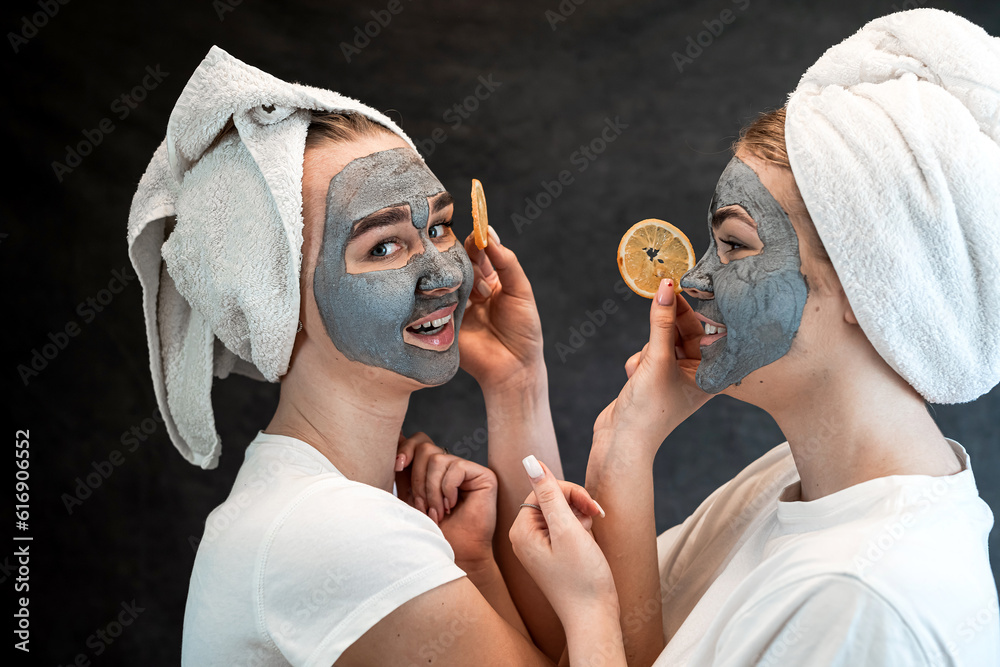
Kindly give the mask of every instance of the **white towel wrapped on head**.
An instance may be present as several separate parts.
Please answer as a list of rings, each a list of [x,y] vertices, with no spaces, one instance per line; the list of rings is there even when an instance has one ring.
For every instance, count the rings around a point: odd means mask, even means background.
[[[803,76],[787,103],[785,136],[790,163],[799,190],[862,328],[880,355],[930,403],[971,402],[1000,382],[1000,40],[961,17],[936,9],[917,9],[874,19],[851,37],[828,50]]]
[[[129,256],[141,282],[154,391],[171,440],[188,461],[209,469],[217,465],[221,444],[215,426],[211,400],[212,374],[225,378],[231,371],[274,382],[286,372],[295,338],[299,311],[302,234],[302,176],[305,141],[312,110],[361,114],[392,130],[413,147],[412,141],[387,117],[362,103],[327,90],[284,82],[213,47],[186,85],[171,114],[164,142],[157,148],[133,199],[128,225]]]

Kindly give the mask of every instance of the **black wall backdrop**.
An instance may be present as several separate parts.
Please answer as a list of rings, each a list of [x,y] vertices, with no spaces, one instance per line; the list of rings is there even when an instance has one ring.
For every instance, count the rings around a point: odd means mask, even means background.
[[[189,573],[207,513],[226,497],[245,447],[276,406],[277,387],[236,377],[215,383],[214,400],[225,452],[218,470],[202,471],[184,462],[157,421],[141,309],[141,289],[130,270],[125,235],[128,208],[138,180],[165,131],[168,115],[186,80],[213,44],[281,78],[337,90],[389,112],[420,145],[431,167],[457,198],[456,229],[462,237],[472,228],[467,193],[471,176],[485,182],[492,224],[521,260],[534,285],[543,321],[553,409],[567,476],[583,481],[593,420],[624,384],[623,362],[647,340],[648,301],[623,293],[614,257],[619,238],[632,223],[647,217],[664,217],[686,230],[700,255],[708,244],[704,213],[738,127],[760,111],[780,106],[806,68],[825,50],[879,15],[921,4],[950,9],[1000,35],[1000,5],[994,2],[839,1],[816,4],[773,0],[703,0],[689,3],[580,0],[493,3],[400,1],[267,3],[260,0],[122,3],[58,0],[5,2],[4,117],[7,184],[0,241],[7,302],[8,438],[21,428],[30,435],[30,518],[25,532],[14,528],[14,469],[3,486],[10,536],[31,536],[32,542],[9,541],[0,553],[9,639],[17,597],[30,596],[31,654],[17,654],[25,664],[163,665],[179,663],[181,628]],[[656,462],[658,527],[664,529],[682,520],[716,487],[783,438],[771,418],[757,409],[720,396],[671,435]],[[405,426],[484,463],[484,404],[473,380],[462,372],[450,384],[415,394]],[[1000,451],[996,429],[1000,389],[970,405],[934,407],[942,431],[965,445],[972,455],[981,494],[994,509],[1000,508]],[[30,543],[30,592],[18,594],[16,549]],[[589,158],[580,151],[600,136],[607,123],[618,127],[611,140]],[[544,195],[564,169],[572,180],[557,194]],[[116,637],[120,616],[131,623]]]

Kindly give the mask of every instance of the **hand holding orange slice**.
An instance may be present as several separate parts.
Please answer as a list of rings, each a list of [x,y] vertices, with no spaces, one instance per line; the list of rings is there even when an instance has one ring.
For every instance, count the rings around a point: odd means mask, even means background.
[[[696,264],[694,250],[687,236],[673,225],[658,219],[646,219],[635,224],[625,233],[619,244],[617,260],[621,274],[626,284],[638,295],[653,299],[663,277],[673,279],[676,292],[680,292],[680,278]]]
[[[474,240],[478,248],[483,249],[487,247],[488,241],[488,218],[484,192],[481,182],[477,179],[472,179],[472,192],[471,190]]]

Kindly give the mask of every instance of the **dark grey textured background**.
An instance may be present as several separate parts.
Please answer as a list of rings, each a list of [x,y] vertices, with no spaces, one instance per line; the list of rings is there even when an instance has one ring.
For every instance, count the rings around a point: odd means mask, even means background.
[[[552,28],[545,14],[560,2],[402,2],[403,9],[349,64],[339,47],[387,1],[266,3],[252,0],[112,4],[77,0],[64,5],[15,53],[8,40],[3,66],[8,89],[2,111],[9,187],[1,205],[0,260],[4,272],[9,389],[7,429],[31,429],[32,656],[25,664],[69,664],[82,653],[96,665],[177,664],[184,602],[193,553],[188,538],[200,535],[205,515],[227,495],[245,445],[270,418],[278,387],[236,378],[216,383],[214,397],[225,453],[218,471],[201,471],[187,464],[172,448],[161,426],[132,453],[120,441],[122,434],[150,417],[155,407],[136,280],[87,323],[77,306],[106,287],[114,272],[127,264],[125,226],[131,195],[153,151],[164,135],[168,114],[186,80],[213,43],[281,78],[339,90],[390,112],[414,139],[441,138],[427,162],[457,197],[456,230],[464,236],[471,228],[466,194],[471,176],[485,182],[492,221],[506,244],[518,252],[536,291],[544,325],[553,407],[568,478],[583,479],[593,420],[624,384],[623,362],[647,340],[647,301],[615,291],[619,278],[614,256],[622,231],[644,217],[662,217],[685,228],[700,253],[707,244],[704,213],[739,126],[761,110],[780,106],[802,72],[828,47],[895,6],[889,2],[847,0],[815,4],[769,1],[631,2],[587,0]],[[663,529],[683,519],[707,494],[783,437],[769,417],[755,408],[722,397],[711,402],[669,438],[656,464],[658,525]],[[482,462],[486,451],[474,439],[485,419],[481,399],[471,378],[461,373],[450,385],[415,394],[407,424]],[[971,405],[935,408],[943,432],[963,443],[972,454],[982,495],[994,509],[1000,507],[999,390]],[[81,332],[25,388],[15,369],[69,322],[77,322]],[[107,117],[116,128],[60,184],[50,165]],[[124,462],[70,515],[60,498],[118,448]],[[510,219],[566,169],[574,180],[536,220],[518,231]],[[672,59],[728,7],[736,18],[681,72]],[[124,120],[112,102],[141,82],[148,65],[169,73]],[[584,172],[573,153],[599,135],[607,118],[628,126]],[[617,309],[571,356],[556,350],[608,298]],[[1000,6],[992,2],[927,3],[963,14],[998,35]],[[133,599],[145,611],[109,646],[94,638]],[[448,110],[474,94],[482,76],[501,85],[457,126]],[[4,32],[22,32],[24,18],[40,11],[38,3],[21,1],[4,6]],[[12,601],[11,547],[4,547],[0,580]]]

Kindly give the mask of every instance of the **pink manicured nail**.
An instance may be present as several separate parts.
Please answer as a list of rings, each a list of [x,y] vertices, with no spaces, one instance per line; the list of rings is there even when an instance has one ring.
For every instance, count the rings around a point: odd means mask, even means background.
[[[404,469],[405,459],[405,454],[400,454],[396,456],[395,467],[395,471],[400,472]]]
[[[451,509],[449,500],[446,496],[443,500],[443,505],[446,513],[450,514]]]
[[[431,508],[428,513],[431,519],[436,523],[438,523],[438,519],[437,512],[436,508]]]
[[[606,518],[606,514],[604,510],[600,504],[595,500],[594,501],[594,502],[598,509],[602,518]]]
[[[484,281],[478,281],[476,285],[477,290],[484,298],[488,298],[492,295],[492,291],[489,288]]]
[[[488,226],[488,235],[498,246],[501,245],[501,242],[498,235],[492,226]]]
[[[656,294],[657,303],[662,306],[669,306],[673,305],[674,291],[673,281],[670,279],[661,279],[661,281]]]

